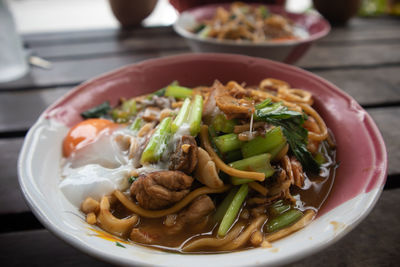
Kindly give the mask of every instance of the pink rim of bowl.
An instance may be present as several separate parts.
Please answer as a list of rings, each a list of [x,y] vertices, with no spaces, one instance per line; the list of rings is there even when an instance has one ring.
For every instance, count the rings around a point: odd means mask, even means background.
[[[238,55],[220,54],[213,54],[188,54],[149,60],[136,64],[127,66],[85,82],[71,91],[43,112],[36,125],[42,120],[56,121],[69,127],[82,120],[79,114],[83,111],[107,100],[113,105],[117,103],[120,97],[131,97],[152,92],[176,80],[185,86],[210,85],[216,78],[224,83],[233,80],[251,85],[259,83],[262,79],[270,77],[286,81],[294,88],[306,89],[313,93],[315,100],[314,106],[323,118],[335,136],[337,145],[337,158],[340,163],[331,192],[319,212],[318,216],[328,213],[344,203],[358,196],[374,191],[373,195],[368,203],[351,227],[329,243],[325,243],[318,250],[331,244],[346,233],[363,219],[371,210],[378,198],[383,188],[386,178],[387,160],[386,149],[379,130],[367,112],[351,97],[327,81],[313,74],[298,68],[269,60]],[[42,213],[32,196],[31,189],[27,188],[25,179],[33,179],[24,174],[23,166],[27,160],[25,153],[30,149],[28,144],[32,138],[33,133],[29,131],[19,159],[19,179],[22,190],[30,206],[34,212],[45,225],[57,235],[89,253],[98,257],[92,250],[86,249],[78,242],[71,241],[72,237],[62,235]],[[108,255],[105,259],[116,262]],[[305,255],[312,253],[308,251]]]
[[[321,16],[316,13],[309,12],[307,13],[292,13],[285,10],[284,6],[276,5],[266,5],[272,13],[282,15],[292,20],[294,24],[302,27],[308,32],[309,36],[301,39],[278,42],[262,42],[258,43],[244,42],[238,42],[231,40],[219,40],[212,38],[203,38],[189,31],[187,26],[183,18],[190,16],[196,21],[199,22],[210,19],[214,16],[215,12],[218,7],[229,8],[229,4],[211,4],[193,8],[183,12],[178,19],[174,26],[176,32],[187,40],[192,49],[197,52],[220,52],[245,54],[246,55],[263,57],[285,62],[286,63],[292,64],[301,58],[310,47],[313,42],[324,37],[329,33],[331,28],[329,23]],[[251,4],[257,6],[261,4]]]

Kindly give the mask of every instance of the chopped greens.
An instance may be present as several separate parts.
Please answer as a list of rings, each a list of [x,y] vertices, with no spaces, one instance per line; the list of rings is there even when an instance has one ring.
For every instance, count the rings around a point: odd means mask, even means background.
[[[256,106],[255,116],[258,121],[265,121],[276,126],[281,126],[283,133],[286,138],[292,152],[301,163],[305,170],[314,173],[318,173],[320,168],[319,164],[315,160],[311,154],[307,149],[307,140],[308,132],[302,125],[305,119],[303,114],[295,111],[290,110],[280,102],[274,103],[269,98]]]
[[[205,26],[202,30],[198,32],[198,35],[203,38],[207,38],[209,33],[210,33],[211,29],[211,27],[207,25],[208,26]]]
[[[164,96],[167,88],[168,86],[173,85],[173,86],[178,85],[178,82],[177,81],[173,81],[171,84],[165,87],[158,90],[152,94],[150,95],[163,96]]]
[[[128,182],[132,184],[132,183],[138,179],[138,177],[132,176],[130,176],[128,180]]]
[[[225,115],[223,114],[219,114],[215,116],[212,121],[212,125],[217,132],[230,133],[231,133],[234,131],[234,127],[237,123],[238,122],[234,119],[227,119]]]
[[[127,248],[125,246],[118,242],[114,243],[116,244],[116,246],[124,248]]]
[[[129,121],[137,112],[136,102],[134,98],[126,100],[127,99],[122,99],[122,103],[120,107],[116,108],[115,108],[111,111],[111,115],[114,120],[118,123],[125,123]]]
[[[259,7],[259,11],[262,17],[263,18],[265,19],[266,18],[270,15],[269,12],[268,8],[266,6],[262,5]]]
[[[195,95],[192,100],[186,98],[175,119],[171,125],[171,131],[174,133],[181,127],[186,124],[189,128],[191,136],[196,136],[200,131],[202,111],[203,103],[203,99],[201,95]]]
[[[136,132],[140,130],[140,129],[144,124],[145,123],[144,120],[139,117],[137,117],[133,122],[130,127],[129,127],[131,131]]]
[[[156,162],[161,158],[162,154],[167,147],[167,143],[170,137],[171,129],[171,122],[173,120],[169,117],[163,119],[159,125],[157,126],[155,131],[151,137],[141,156],[141,161],[140,161],[142,165],[146,163],[152,163]]]
[[[203,30],[206,26],[206,25],[202,23],[198,25],[193,29],[194,34],[195,33],[198,33]]]
[[[175,97],[176,98],[183,99],[192,96],[193,90],[189,88],[177,85],[169,85],[168,87],[167,85],[165,92],[165,96]]]
[[[110,103],[107,101],[106,101],[101,104],[85,111],[81,113],[81,116],[85,119],[94,118],[98,118],[107,115],[108,113],[111,109]]]

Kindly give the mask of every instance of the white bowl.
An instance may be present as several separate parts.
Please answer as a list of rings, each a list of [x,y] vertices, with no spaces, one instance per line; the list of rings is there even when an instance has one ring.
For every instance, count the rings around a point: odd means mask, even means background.
[[[53,233],[75,247],[97,258],[116,264],[144,266],[245,266],[276,265],[292,262],[324,249],[342,237],[357,225],[370,211],[379,197],[385,181],[387,162],[385,147],[380,134],[370,116],[350,97],[328,82],[312,74],[294,67],[268,60],[236,55],[216,54],[188,54],[152,60],[125,67],[82,84],[63,97],[43,113],[27,134],[20,155],[18,164],[19,180],[22,191],[30,207],[39,220]],[[210,84],[216,77],[225,82],[231,79],[252,84],[266,75],[287,81],[297,88],[306,88],[314,94],[317,108],[335,134],[338,146],[338,158],[341,162],[331,193],[316,219],[303,229],[281,240],[274,242],[272,248],[256,248],[233,253],[196,255],[170,253],[156,250],[133,244],[123,244],[125,248],[116,245],[115,241],[110,241],[99,237],[94,228],[86,223],[83,214],[65,198],[58,186],[61,180],[60,162],[62,153],[61,143],[69,128],[80,120],[79,112],[110,99],[113,106],[120,97],[129,97],[153,91],[176,79],[184,85],[191,86],[202,84]]]

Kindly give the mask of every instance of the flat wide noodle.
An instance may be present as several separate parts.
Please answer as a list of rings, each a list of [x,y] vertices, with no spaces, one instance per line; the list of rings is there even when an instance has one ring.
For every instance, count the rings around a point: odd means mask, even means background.
[[[201,248],[209,247],[213,247],[213,248],[222,246],[230,242],[238,236],[243,229],[245,224],[241,223],[237,223],[224,238],[212,237],[207,237],[201,238],[191,242],[183,247],[182,250],[186,252],[189,252],[198,250]]]
[[[250,182],[249,185],[249,187],[256,191],[260,193],[261,195],[266,196],[268,192],[268,189],[264,186],[256,182]]]
[[[305,104],[299,104],[299,106],[303,109],[306,114],[313,117],[317,123],[319,128],[320,128],[320,133],[308,132],[308,137],[310,140],[319,141],[325,140],[328,136],[328,131],[325,123],[318,113],[309,105]]]
[[[228,244],[225,245],[218,248],[219,250],[230,251],[231,251],[240,247],[244,245],[250,238],[253,232],[260,228],[267,218],[267,216],[265,215],[260,215],[260,216],[253,220],[253,221],[236,239]]]
[[[226,185],[224,187],[218,188],[201,187],[191,192],[180,201],[173,206],[167,209],[161,210],[148,210],[144,209],[133,202],[126,197],[121,191],[117,190],[113,193],[118,200],[128,209],[133,212],[143,217],[148,218],[160,218],[167,215],[176,213],[182,209],[186,206],[193,200],[199,196],[204,194],[221,193],[226,191],[232,186]]]
[[[101,228],[108,232],[118,236],[122,236],[126,235],[131,228],[138,222],[138,216],[134,214],[129,218],[125,219],[119,219],[113,216],[109,209],[110,209],[110,205],[108,197],[103,196],[100,205],[100,211],[97,217],[97,222]]]

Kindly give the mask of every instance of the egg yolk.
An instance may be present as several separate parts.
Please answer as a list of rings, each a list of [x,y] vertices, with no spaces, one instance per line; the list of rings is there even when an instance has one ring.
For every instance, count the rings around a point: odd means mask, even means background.
[[[103,119],[89,119],[81,122],[76,125],[72,128],[70,130],[65,138],[63,142],[63,156],[68,157],[73,153],[85,146],[95,141],[100,134],[105,131],[111,131],[118,126],[118,125],[109,120]]]

